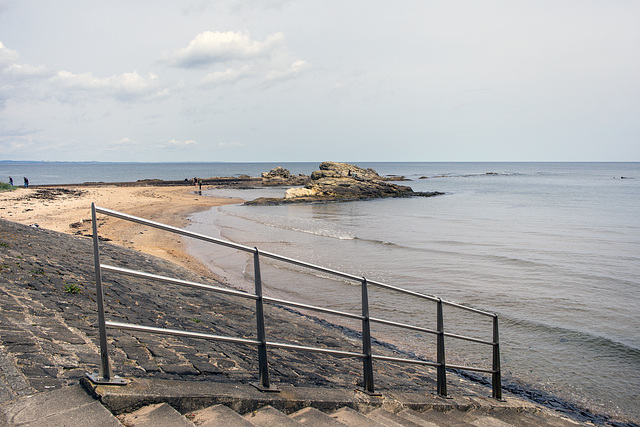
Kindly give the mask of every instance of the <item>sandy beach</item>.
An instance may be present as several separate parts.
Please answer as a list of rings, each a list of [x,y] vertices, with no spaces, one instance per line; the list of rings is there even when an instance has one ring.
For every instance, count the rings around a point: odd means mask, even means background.
[[[56,188],[20,188],[14,191],[0,192],[0,218],[27,225],[37,224],[39,227],[71,234],[91,235],[91,203],[107,208],[174,226],[181,227],[186,225],[188,215],[217,206],[242,202],[237,199],[219,198],[203,196],[190,186],[120,186],[114,184],[110,186],[68,186]],[[181,237],[145,226],[98,214],[100,236],[109,239],[114,243],[165,259],[196,270],[201,274],[212,274],[209,270],[197,260],[185,252]]]

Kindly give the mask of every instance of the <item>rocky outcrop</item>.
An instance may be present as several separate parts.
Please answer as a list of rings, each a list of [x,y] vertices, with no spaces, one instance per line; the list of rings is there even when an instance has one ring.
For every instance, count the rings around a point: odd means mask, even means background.
[[[292,175],[288,169],[279,166],[272,169],[271,171],[262,173],[262,186],[293,186],[304,185],[308,182],[310,178],[304,174]]]
[[[273,198],[260,198],[245,204],[259,205],[289,203],[347,201],[390,197],[428,196],[435,196],[443,193],[422,193],[414,192],[411,187],[398,185],[391,183],[389,178],[383,178],[374,170],[370,168],[366,169],[351,164],[334,162],[323,162],[318,170],[313,172],[308,183],[302,188],[294,188],[287,190],[283,199]]]

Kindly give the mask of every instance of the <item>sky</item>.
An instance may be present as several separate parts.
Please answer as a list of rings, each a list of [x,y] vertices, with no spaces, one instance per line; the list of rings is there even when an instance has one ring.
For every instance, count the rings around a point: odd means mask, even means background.
[[[0,160],[181,162],[410,161],[640,161],[640,0],[453,0],[387,1],[231,0],[227,1],[123,0],[97,1],[75,0],[0,0]]]

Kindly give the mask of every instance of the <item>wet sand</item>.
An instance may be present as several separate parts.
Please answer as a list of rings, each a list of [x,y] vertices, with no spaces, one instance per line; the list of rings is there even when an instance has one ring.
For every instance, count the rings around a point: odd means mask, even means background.
[[[187,217],[191,214],[217,206],[242,202],[238,199],[208,197],[200,195],[195,187],[187,186],[119,186],[115,184],[110,186],[68,186],[57,188],[20,188],[14,191],[0,192],[0,218],[27,225],[37,224],[39,227],[65,233],[91,236],[91,204],[174,226],[183,228],[188,222]],[[162,258],[193,269],[202,274],[212,274],[201,262],[187,254],[181,237],[163,231],[99,214],[98,217],[99,235],[110,240],[116,244]]]

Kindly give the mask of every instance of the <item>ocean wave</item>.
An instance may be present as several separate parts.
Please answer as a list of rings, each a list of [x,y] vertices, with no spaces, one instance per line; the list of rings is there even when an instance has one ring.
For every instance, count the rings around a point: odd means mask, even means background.
[[[529,332],[535,332],[558,341],[563,344],[580,347],[591,353],[596,354],[600,357],[613,356],[626,359],[632,363],[640,363],[640,349],[630,344],[606,337],[601,336],[593,333],[540,322],[512,317],[507,314],[500,314],[501,321],[503,325],[509,324],[510,327],[517,327],[526,329]]]
[[[342,229],[338,227],[329,227],[326,222],[307,218],[289,217],[281,217],[269,215],[258,214],[254,213],[249,215],[246,215],[228,210],[223,213],[230,216],[257,224],[262,226],[303,233],[322,237],[326,237],[341,240],[353,240],[356,238],[353,233]]]
[[[469,242],[459,241],[438,241],[433,243],[438,245],[443,244],[447,244],[450,246],[457,246],[458,250],[453,249],[449,250],[412,246],[383,240],[362,238],[357,236],[353,239],[375,245],[379,245],[416,252],[462,257],[473,258],[481,260],[492,260],[502,264],[507,264],[511,266],[518,266],[532,268],[551,267],[551,265],[540,261],[534,261],[511,256],[482,253],[475,253],[461,250],[465,248],[490,247],[493,245],[486,245]]]

